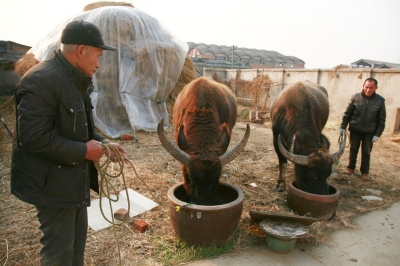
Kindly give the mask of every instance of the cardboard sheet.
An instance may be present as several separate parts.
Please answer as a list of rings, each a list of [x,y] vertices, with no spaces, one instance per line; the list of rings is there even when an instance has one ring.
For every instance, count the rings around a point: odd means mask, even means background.
[[[151,209],[159,205],[150,199],[135,191],[129,188],[128,187],[128,192],[130,204],[130,208],[129,217],[131,218],[135,216]],[[88,209],[88,223],[91,228],[96,231],[111,226],[111,224],[104,218],[99,205],[101,199],[91,200],[91,205]],[[102,197],[102,207],[104,215],[106,216],[108,220],[112,221],[112,213],[116,211],[121,208],[128,209],[128,203],[126,194],[126,190],[119,192],[119,198],[117,202],[112,202],[112,212],[111,212],[108,198]],[[115,194],[112,199],[116,199]],[[119,222],[119,220],[116,221]]]

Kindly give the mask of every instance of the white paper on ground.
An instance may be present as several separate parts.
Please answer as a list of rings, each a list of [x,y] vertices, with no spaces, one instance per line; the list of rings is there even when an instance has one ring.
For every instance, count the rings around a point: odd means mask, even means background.
[[[366,200],[377,201],[382,201],[382,198],[374,196],[370,195],[372,196],[362,196],[362,199]]]
[[[159,205],[150,199],[135,191],[129,188],[127,190],[128,191],[130,206],[129,216],[130,218],[149,210]],[[91,200],[91,205],[88,209],[88,223],[91,228],[96,231],[111,226],[111,224],[104,218],[99,205],[101,199]],[[127,199],[126,190],[125,190],[119,192],[119,198],[117,202],[112,202],[112,208],[113,212],[114,212],[121,208],[128,209],[128,203]],[[113,213],[111,212],[110,207],[109,201],[106,197],[102,197],[102,207],[104,215],[106,216],[108,220],[112,221],[112,217]],[[116,199],[116,195],[112,195],[112,199]],[[117,223],[120,220],[116,220]]]

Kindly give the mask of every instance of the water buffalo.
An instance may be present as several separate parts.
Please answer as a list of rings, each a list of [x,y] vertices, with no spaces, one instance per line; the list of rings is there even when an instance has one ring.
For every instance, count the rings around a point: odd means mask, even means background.
[[[271,109],[271,116],[274,147],[279,160],[279,176],[277,185],[275,190],[281,192],[285,190],[285,178],[287,167],[287,160],[294,162],[295,186],[299,189],[309,193],[327,195],[326,179],[331,175],[332,168],[332,164],[338,160],[344,151],[346,138],[344,136],[344,141],[337,152],[329,154],[330,143],[328,139],[321,133],[327,121],[329,114],[329,107],[328,94],[325,88],[309,81],[299,81],[282,90],[278,96]]]
[[[214,205],[215,194],[219,183],[222,167],[237,157],[244,148],[249,137],[250,131],[249,125],[247,125],[246,131],[240,142],[230,150],[226,152],[230,142],[232,130],[237,120],[237,115],[236,98],[228,87],[211,79],[205,77],[194,80],[185,86],[178,96],[174,105],[173,112],[174,134],[176,144],[169,140],[165,133],[162,119],[158,125],[157,132],[162,145],[173,157],[182,163],[182,171],[184,179],[184,187],[188,195],[190,195],[190,202],[201,205]]]

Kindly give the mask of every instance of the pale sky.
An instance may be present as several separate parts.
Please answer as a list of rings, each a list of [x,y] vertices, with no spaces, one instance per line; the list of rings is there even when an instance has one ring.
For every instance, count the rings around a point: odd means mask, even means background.
[[[157,19],[168,28],[180,39],[185,42],[191,42],[261,49],[276,51],[284,55],[297,57],[305,61],[307,69],[320,68],[332,68],[340,64],[349,64],[361,58],[400,64],[400,0],[337,0],[333,1],[313,0],[147,0],[126,0],[136,7]],[[85,5],[97,1],[88,0],[0,0],[1,11],[0,20],[0,40],[11,41],[26,45],[33,46],[66,18],[82,11]]]

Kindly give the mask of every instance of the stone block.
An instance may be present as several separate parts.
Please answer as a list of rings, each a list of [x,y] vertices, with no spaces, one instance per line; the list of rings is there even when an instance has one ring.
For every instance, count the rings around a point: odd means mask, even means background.
[[[120,221],[124,221],[126,218],[128,214],[128,210],[127,210],[123,208],[120,208],[122,209],[118,209],[115,213],[114,211],[114,218],[120,220]]]

